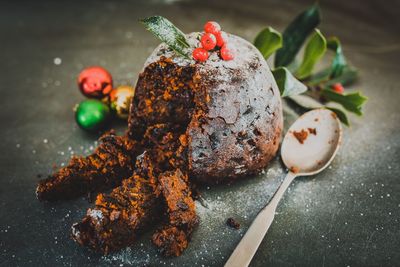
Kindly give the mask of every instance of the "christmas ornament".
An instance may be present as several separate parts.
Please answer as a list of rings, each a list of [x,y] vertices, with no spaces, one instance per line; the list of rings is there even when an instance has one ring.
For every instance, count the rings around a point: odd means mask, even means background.
[[[83,70],[79,75],[78,79],[78,83],[80,90],[82,94],[89,98],[96,98],[100,99],[107,95],[111,92],[113,86],[112,83],[112,77],[110,73],[102,67],[94,66],[95,67],[90,67]]]
[[[111,108],[119,118],[124,119],[128,118],[129,113],[129,109],[131,101],[134,95],[134,88],[130,86],[120,86],[115,89],[112,90],[110,94],[110,104]]]
[[[99,100],[93,99],[88,99],[81,102],[77,107],[75,113],[75,118],[77,123],[82,129],[90,131],[95,131],[100,129],[104,127],[107,123],[110,117],[110,110],[108,106]]]

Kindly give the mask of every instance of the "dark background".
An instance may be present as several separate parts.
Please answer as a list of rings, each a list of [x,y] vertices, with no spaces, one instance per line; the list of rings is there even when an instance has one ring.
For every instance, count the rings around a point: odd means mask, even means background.
[[[208,19],[217,20],[225,30],[251,40],[264,27],[270,25],[281,31],[293,17],[313,2],[304,0],[232,1],[170,1],[152,0],[144,1],[1,1],[0,6],[0,126],[0,266],[106,266],[111,265],[132,266],[222,266],[260,208],[270,198],[286,173],[277,158],[265,174],[228,187],[205,188],[204,196],[210,207],[197,206],[202,221],[187,251],[180,258],[168,259],[161,258],[150,244],[148,233],[131,248],[103,257],[78,246],[69,237],[69,226],[81,218],[90,204],[84,199],[46,205],[37,201],[34,192],[37,180],[51,172],[54,164],[65,164],[72,154],[88,154],[95,144],[97,136],[84,133],[75,125],[72,108],[75,104],[84,99],[77,89],[76,78],[80,70],[86,66],[99,65],[106,67],[113,75],[116,84],[134,84],[144,60],[159,42],[137,22],[138,18],[158,14],[166,16],[186,32],[199,31]],[[275,220],[253,261],[251,266],[400,266],[400,198],[399,194],[400,154],[400,95],[399,80],[400,40],[399,1],[332,0],[320,2],[323,14],[321,29],[325,35],[335,35],[340,37],[348,60],[360,70],[360,81],[349,89],[361,89],[369,98],[363,118],[351,117],[352,127],[345,129],[343,146],[331,167],[316,177],[299,179],[292,185],[279,206]],[[234,216],[243,224],[239,231],[229,229],[223,224],[228,216]],[[286,107],[287,123],[293,120],[290,110]],[[114,126],[122,131],[125,124],[120,123]],[[53,63],[56,58],[61,58],[61,65]]]

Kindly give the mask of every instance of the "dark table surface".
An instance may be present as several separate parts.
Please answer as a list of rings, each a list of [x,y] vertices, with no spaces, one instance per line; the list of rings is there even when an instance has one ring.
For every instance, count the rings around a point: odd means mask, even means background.
[[[210,0],[196,1],[153,0],[145,1],[1,1],[0,6],[0,82],[1,94],[0,117],[1,126],[0,159],[0,266],[106,266],[111,265],[132,266],[222,266],[258,211],[272,195],[285,175],[285,171],[278,159],[274,160],[264,174],[232,185],[214,188],[203,188],[208,209],[197,203],[201,223],[187,251],[180,258],[166,259],[159,256],[149,241],[150,233],[146,234],[133,246],[111,255],[101,256],[77,245],[69,238],[70,225],[81,218],[90,204],[84,199],[51,204],[37,202],[34,191],[39,178],[51,173],[54,164],[61,165],[66,163],[72,154],[88,154],[96,144],[96,136],[84,133],[75,125],[72,107],[83,99],[76,86],[76,76],[84,66],[102,65],[112,73],[116,84],[133,84],[147,56],[159,42],[138,24],[136,19],[155,14],[165,15],[187,32],[200,30],[204,22],[210,19],[218,20],[225,30],[252,40],[258,31],[269,24],[281,31],[295,15],[313,1],[249,1]],[[399,1],[321,1],[323,20],[321,28],[326,35],[337,35],[342,41],[347,56],[351,63],[360,69],[360,81],[350,89],[361,89],[369,98],[363,118],[351,117],[352,127],[345,129],[343,146],[330,168],[315,177],[297,179],[282,200],[274,222],[253,261],[251,266],[400,266],[400,182],[400,98],[399,77],[400,44]],[[242,223],[241,229],[236,231],[226,227],[224,221],[232,215]],[[293,119],[290,110],[285,112],[288,125]],[[114,127],[122,131],[125,126],[120,123]]]

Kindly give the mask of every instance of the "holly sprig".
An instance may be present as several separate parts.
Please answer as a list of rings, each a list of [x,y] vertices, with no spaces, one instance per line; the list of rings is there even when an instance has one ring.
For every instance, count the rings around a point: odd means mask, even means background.
[[[174,24],[164,17],[160,16],[153,16],[143,19],[139,21],[144,24],[147,30],[151,32],[158,38],[165,43],[172,49],[180,55],[186,58],[190,58],[187,49],[190,47],[187,41],[184,33],[174,25]]]
[[[314,4],[296,17],[288,26],[282,34],[270,27],[265,28],[256,36],[254,44],[260,51],[266,60],[275,53],[274,66],[272,71],[282,96],[287,98],[296,104],[306,109],[320,108],[323,107],[334,111],[345,125],[349,125],[349,121],[347,115],[348,111],[360,116],[362,115],[362,108],[365,103],[367,98],[359,92],[345,93],[340,93],[332,90],[332,86],[338,83],[345,85],[350,85],[357,79],[357,70],[353,67],[349,65],[344,55],[340,40],[336,37],[332,37],[326,38],[317,27],[321,21],[321,13],[318,4]],[[315,66],[329,51],[333,53],[333,59],[329,67],[315,73]],[[304,45],[304,53],[302,59],[299,60],[299,52]]]

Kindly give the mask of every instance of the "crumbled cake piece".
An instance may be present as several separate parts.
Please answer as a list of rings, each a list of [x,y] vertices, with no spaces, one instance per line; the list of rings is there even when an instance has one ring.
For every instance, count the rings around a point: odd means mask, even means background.
[[[86,157],[73,157],[67,166],[62,168],[58,171],[46,179],[40,181],[37,187],[36,193],[39,200],[51,201],[69,199],[84,195],[90,192],[105,190],[119,185],[123,179],[131,176],[136,156],[141,149],[137,142],[125,136],[116,136],[113,131],[104,135],[100,139],[101,143],[94,153]]]
[[[153,243],[160,249],[163,255],[168,256],[179,256],[188,245],[188,241],[194,229],[198,223],[198,218],[195,211],[195,204],[188,185],[188,177],[182,173],[180,169],[176,169],[175,171],[166,172],[160,175],[158,180],[159,182],[160,191],[162,192],[163,200],[166,204],[168,221],[167,224],[160,229],[156,231],[152,238]]]
[[[157,187],[149,180],[136,174],[128,179],[124,180],[121,186],[116,188],[109,194],[101,194],[97,197],[94,208],[89,209],[86,216],[81,222],[77,223],[72,226],[72,238],[81,245],[86,246],[105,254],[115,251],[132,244],[136,239],[137,234],[156,218],[159,216],[159,206],[157,193],[153,190]]]

